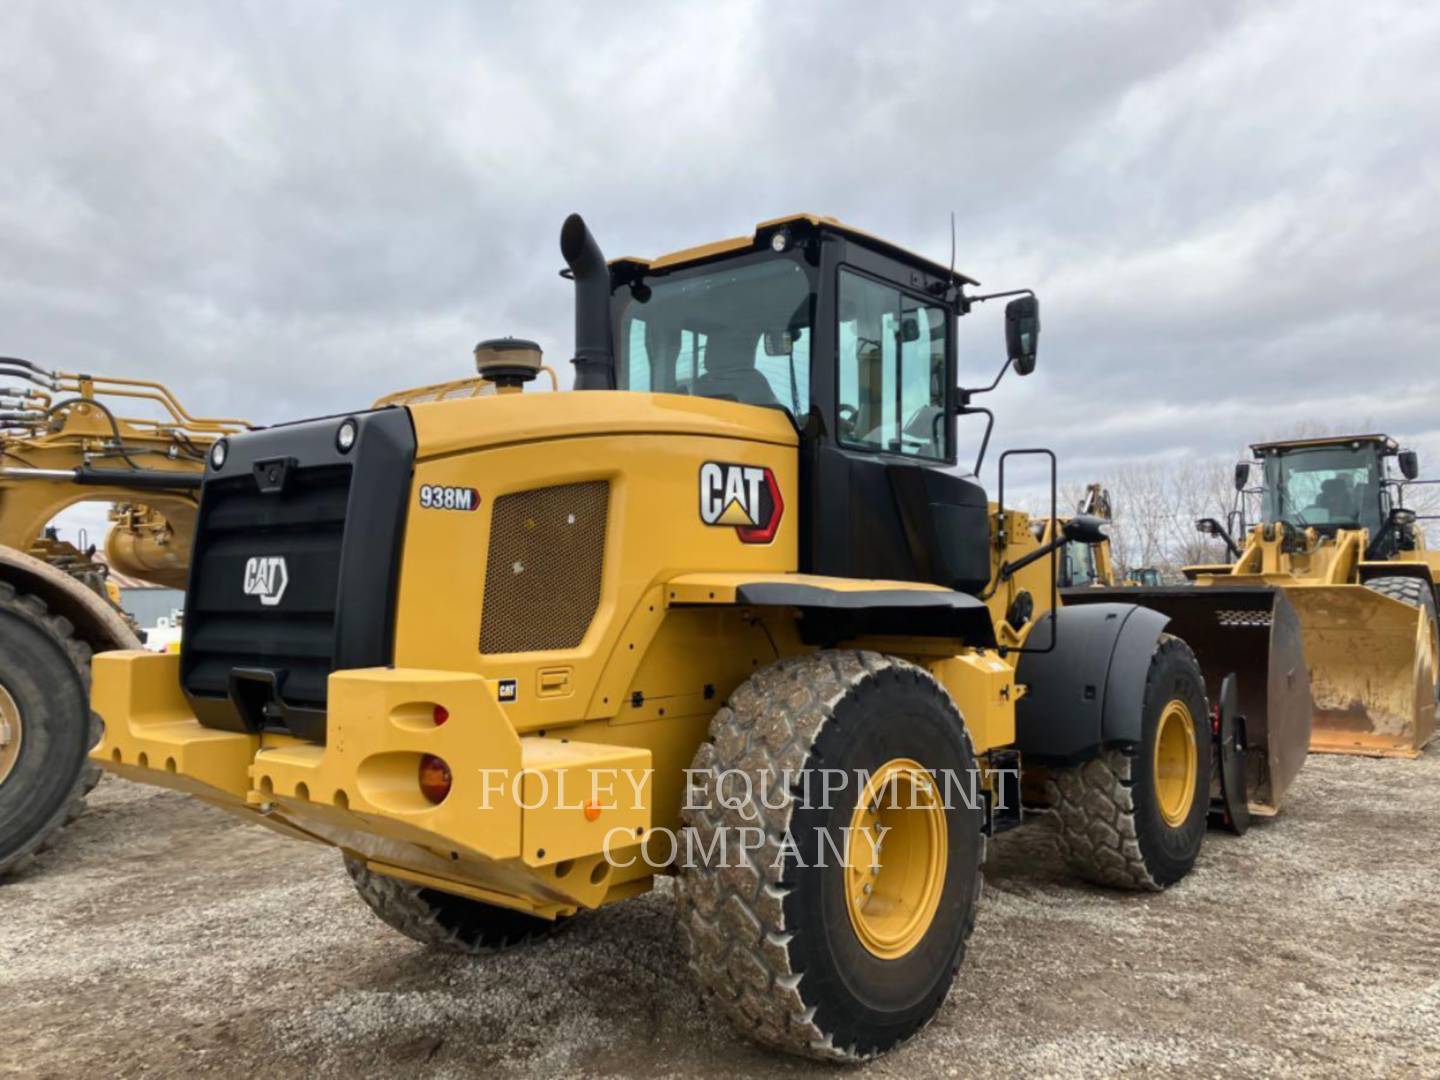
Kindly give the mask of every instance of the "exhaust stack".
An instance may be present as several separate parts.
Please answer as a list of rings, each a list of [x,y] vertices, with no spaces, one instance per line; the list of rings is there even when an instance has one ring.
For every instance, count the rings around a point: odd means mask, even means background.
[[[561,252],[572,273],[575,286],[575,354],[572,362],[576,368],[574,386],[576,390],[614,389],[616,385],[610,314],[610,273],[602,252],[580,215],[572,213],[563,224],[560,240]]]

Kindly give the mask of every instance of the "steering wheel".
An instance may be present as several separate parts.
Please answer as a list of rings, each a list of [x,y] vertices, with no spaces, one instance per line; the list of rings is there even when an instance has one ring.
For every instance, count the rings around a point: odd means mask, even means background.
[[[837,408],[838,425],[843,433],[847,435],[853,435],[858,417],[858,407],[847,404],[840,404]]]

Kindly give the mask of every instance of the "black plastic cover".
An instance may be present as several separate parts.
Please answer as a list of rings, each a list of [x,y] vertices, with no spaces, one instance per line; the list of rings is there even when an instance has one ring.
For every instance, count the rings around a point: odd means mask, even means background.
[[[1065,608],[1045,616],[1030,636],[1030,641],[1049,641],[1047,626],[1058,626],[1058,641],[1051,652],[1022,654],[1015,678],[1028,689],[1016,706],[1016,745],[1026,759],[1067,765],[1093,757],[1105,746],[1138,743],[1142,736],[1142,712],[1146,680],[1155,647],[1167,617],[1131,604],[1107,603]]]
[[[223,470],[207,468],[202,492],[182,642],[181,681],[197,717],[206,726],[234,731],[282,730],[316,742],[324,739],[328,675],[333,671],[391,664],[398,567],[415,452],[415,437],[408,410],[393,408],[353,415],[358,430],[353,449],[344,454],[335,441],[342,418],[304,422],[231,437]],[[256,559],[265,564],[262,588],[255,585]]]

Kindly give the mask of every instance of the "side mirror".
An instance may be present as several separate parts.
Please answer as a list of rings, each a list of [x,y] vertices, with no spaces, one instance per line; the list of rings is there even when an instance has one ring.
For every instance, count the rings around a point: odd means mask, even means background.
[[[1066,542],[1078,542],[1088,545],[1097,545],[1106,541],[1108,537],[1106,531],[1110,523],[1100,518],[1089,515],[1077,515],[1064,523],[1061,531]]]
[[[1412,481],[1417,479],[1419,475],[1418,453],[1413,450],[1401,450],[1397,456],[1400,470],[1404,479]]]
[[[1007,304],[1005,311],[1007,352],[1016,374],[1024,376],[1034,371],[1040,326],[1038,299],[1032,295],[1016,297]]]
[[[1249,478],[1251,466],[1249,462],[1240,462],[1235,464],[1234,473],[1234,487],[1237,492],[1243,492],[1247,484]]]
[[[1212,518],[1202,518],[1196,520],[1195,525],[1198,532],[1204,535],[1211,536],[1218,536],[1220,533],[1220,527],[1218,522]]]

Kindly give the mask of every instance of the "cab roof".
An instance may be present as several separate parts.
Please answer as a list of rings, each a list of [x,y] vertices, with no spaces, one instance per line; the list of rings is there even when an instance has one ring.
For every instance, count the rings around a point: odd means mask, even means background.
[[[734,237],[679,250],[655,258],[623,257],[609,261],[611,266],[630,265],[645,271],[662,271],[699,263],[725,255],[758,248],[767,244],[774,233],[788,226],[801,225],[838,234],[887,255],[923,265],[929,272],[944,278],[952,278],[958,284],[980,285],[978,280],[893,243],[842,223],[833,217],[806,213],[797,213],[761,222],[755,228],[753,235]]]
[[[1372,433],[1294,439],[1274,441],[1252,444],[1250,450],[1257,455],[1267,451],[1281,451],[1295,449],[1337,446],[1355,443],[1370,443],[1379,444],[1381,453],[1386,455],[1398,452],[1398,443],[1388,435]]]

